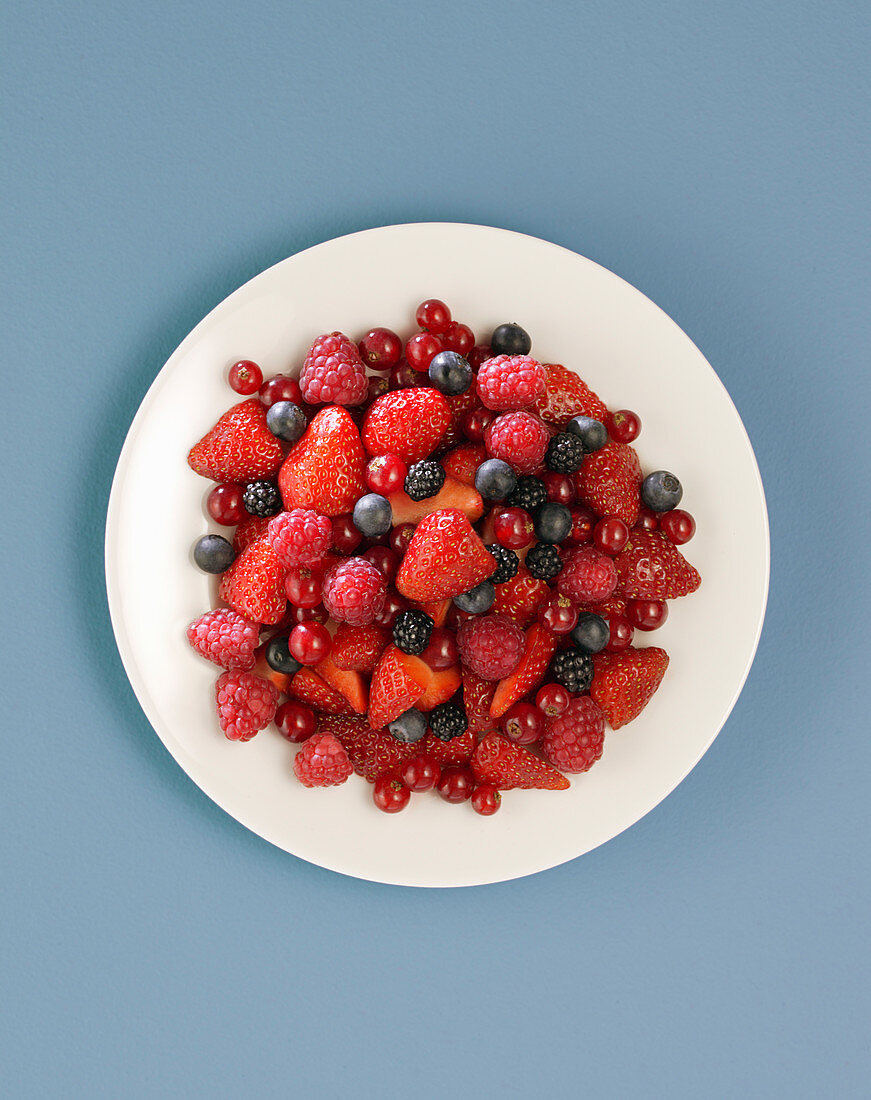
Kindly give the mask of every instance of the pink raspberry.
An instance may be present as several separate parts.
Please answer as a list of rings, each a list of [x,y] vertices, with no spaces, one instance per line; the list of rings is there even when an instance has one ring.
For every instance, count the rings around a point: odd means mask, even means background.
[[[355,626],[370,624],[383,609],[386,596],[386,581],[384,575],[374,564],[362,557],[355,557],[340,563],[329,570],[325,576],[323,586],[323,604],[333,619]]]
[[[531,473],[541,465],[550,439],[550,432],[540,419],[528,412],[521,411],[504,414],[496,418],[485,430],[484,439],[487,451],[492,457],[504,460],[520,473]]]
[[[230,741],[248,741],[272,720],[278,705],[279,693],[272,683],[247,671],[227,671],[219,677],[216,687],[216,701],[220,727]]]
[[[350,339],[339,331],[316,338],[304,363],[299,380],[303,399],[310,404],[358,405],[366,398],[368,391],[368,381],[358,348]]]
[[[347,753],[340,741],[330,732],[315,734],[307,739],[295,757],[293,767],[295,773],[302,784],[307,787],[324,787],[340,785],[346,781],[354,771]]]
[[[288,512],[283,512],[269,520],[268,529],[269,542],[282,564],[287,568],[318,565],[332,545],[332,525],[330,519],[311,509],[294,509]]]
[[[467,618],[461,625],[457,634],[457,640],[462,662],[473,673],[484,680],[495,681],[508,676],[517,666],[523,653],[525,641],[523,632],[518,625],[499,614]]]
[[[611,595],[617,585],[617,573],[612,559],[591,547],[585,547],[565,555],[563,567],[557,579],[558,591],[569,598],[576,606],[588,603],[596,603],[606,599]]]
[[[228,670],[250,670],[255,664],[255,652],[259,639],[259,625],[246,618],[233,609],[223,608],[208,612],[190,624],[187,630],[187,637],[192,648],[205,658]]]
[[[485,361],[479,369],[477,377],[477,392],[480,399],[487,408],[496,411],[509,411],[521,409],[532,405],[545,394],[546,374],[543,366],[531,357],[523,355],[512,356],[500,355]]]
[[[564,713],[557,718],[548,721],[541,744],[545,759],[562,772],[575,773],[586,772],[601,757],[603,750],[605,719],[602,711],[589,696],[581,696],[573,699]]]

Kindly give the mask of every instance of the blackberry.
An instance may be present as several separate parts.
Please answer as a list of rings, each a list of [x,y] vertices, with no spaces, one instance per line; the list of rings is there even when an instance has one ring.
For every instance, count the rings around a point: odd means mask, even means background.
[[[593,662],[591,656],[574,647],[557,652],[550,665],[550,679],[562,684],[567,690],[573,693],[581,693],[587,691],[592,683],[593,675]]]
[[[260,480],[251,482],[246,486],[243,495],[243,503],[246,510],[249,514],[263,518],[270,517],[278,514],[282,509],[282,500],[277,486],[270,481]]]
[[[443,466],[434,460],[423,460],[412,465],[409,470],[404,483],[404,491],[413,501],[420,501],[436,495],[441,489],[444,483],[446,475]]]
[[[498,544],[489,544],[485,547],[492,555],[497,564],[497,569],[488,579],[493,585],[505,583],[517,575],[519,568],[519,558],[515,552]]]
[[[453,702],[448,702],[431,709],[429,716],[429,727],[433,735],[444,741],[449,741],[465,733],[468,727],[468,721],[466,713],[462,706]]]
[[[568,474],[577,472],[580,468],[585,454],[583,442],[577,435],[569,432],[561,432],[551,438],[545,457],[545,465],[551,470],[559,473]]]
[[[554,545],[538,542],[530,549],[525,560],[526,568],[532,577],[547,581],[554,579],[562,569],[562,561],[558,551]]]
[[[393,624],[393,639],[396,646],[404,652],[410,655],[418,655],[426,648],[429,643],[435,621],[426,613],[418,610],[403,610],[398,613]]]
[[[544,483],[536,477],[528,475],[523,475],[518,478],[516,487],[507,499],[507,505],[519,507],[530,513],[546,502],[547,494]]]

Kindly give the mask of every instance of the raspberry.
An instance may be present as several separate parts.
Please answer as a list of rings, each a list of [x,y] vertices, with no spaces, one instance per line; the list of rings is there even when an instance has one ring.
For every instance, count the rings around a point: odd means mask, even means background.
[[[190,624],[187,630],[187,637],[192,648],[205,658],[227,670],[250,670],[255,664],[255,651],[259,638],[259,626],[232,609],[223,608],[208,612]]]
[[[295,773],[302,784],[307,787],[324,787],[340,785],[346,781],[354,771],[347,753],[341,742],[331,733],[325,732],[314,735],[306,740],[294,759],[293,767]]]
[[[586,547],[568,554],[557,582],[558,591],[577,605],[602,601],[610,596],[617,584],[617,573],[612,559],[590,547]]]
[[[524,636],[521,628],[500,614],[467,619],[458,630],[457,640],[463,664],[482,679],[493,681],[507,677],[518,665],[524,649]]]
[[[386,582],[383,574],[369,561],[360,557],[354,557],[333,567],[325,576],[323,587],[323,604],[333,619],[357,626],[370,623],[383,611],[386,595]]]
[[[520,473],[530,473],[540,467],[546,451],[550,437],[548,430],[544,423],[531,413],[522,411],[507,413],[498,417],[484,431],[484,440],[488,453],[493,457],[502,459],[507,462]]]
[[[332,524],[330,519],[310,509],[294,509],[276,516],[269,521],[268,530],[269,542],[282,564],[289,568],[318,565],[332,545]]]
[[[577,773],[585,772],[601,757],[603,749],[605,720],[603,712],[589,696],[582,696],[572,700],[561,716],[548,721],[542,741],[542,749],[546,760],[562,772]]]
[[[477,376],[477,393],[485,407],[498,411],[509,411],[521,409],[534,404],[545,393],[546,377],[543,365],[526,355],[499,355],[482,363]]]
[[[272,720],[278,705],[279,693],[272,683],[247,671],[227,671],[220,676],[216,685],[216,704],[220,727],[230,741],[248,741]]]
[[[303,399],[310,404],[358,405],[366,398],[368,391],[368,380],[357,346],[339,331],[316,338],[304,363],[300,377],[300,385]]]

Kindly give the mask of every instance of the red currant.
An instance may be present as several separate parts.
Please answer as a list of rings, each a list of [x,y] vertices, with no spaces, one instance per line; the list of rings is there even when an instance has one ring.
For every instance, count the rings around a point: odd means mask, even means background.
[[[244,396],[248,396],[258,391],[263,383],[263,375],[259,366],[251,361],[244,360],[236,363],[230,368],[228,379],[231,388],[237,393]]]
[[[322,604],[309,608],[293,607],[286,617],[288,624],[292,623],[315,622],[324,624],[329,621],[329,614]]]
[[[532,520],[528,512],[518,507],[509,507],[496,512],[493,521],[494,535],[498,543],[507,548],[515,550],[528,546],[534,540],[534,529]]]
[[[615,614],[608,616],[610,634],[605,649],[611,651],[617,651],[626,649],[631,645],[634,635],[634,628],[629,619],[621,615]]]
[[[592,538],[593,529],[597,521],[596,515],[588,508],[584,506],[571,507],[572,527],[567,538],[569,542],[575,545],[581,545],[590,542]]]
[[[392,369],[389,380],[389,386],[391,390],[414,387],[416,387],[422,384],[421,376],[404,358],[396,367]]]
[[[449,668],[457,664],[459,657],[459,653],[455,635],[452,631],[443,628],[435,627],[432,632],[429,643],[419,656],[431,669],[438,670]]]
[[[288,647],[292,656],[303,665],[314,665],[328,655],[332,646],[332,637],[324,625],[311,621],[307,621],[294,627],[289,636]]]
[[[290,700],[281,704],[276,711],[274,721],[280,733],[289,741],[293,743],[301,743],[314,734],[316,727],[316,722],[314,712],[306,706],[294,700]]]
[[[406,807],[411,797],[411,792],[396,772],[387,772],[376,779],[373,790],[373,798],[376,806],[381,810],[387,813],[398,813]]]
[[[502,796],[498,789],[489,784],[481,784],[476,786],[472,794],[471,801],[472,808],[479,814],[483,816],[489,816],[497,812],[501,805]]]
[[[681,509],[674,509],[659,516],[659,528],[674,545],[682,545],[689,541],[694,535],[696,528],[696,523],[691,514]]]
[[[465,411],[460,418],[460,425],[463,433],[470,442],[482,443],[486,429],[495,417],[495,413],[481,406]]]
[[[620,518],[611,516],[601,519],[596,525],[593,531],[593,545],[602,553],[614,556],[623,550],[629,538],[629,528]]]
[[[424,753],[419,753],[408,760],[401,768],[400,777],[404,785],[412,792],[419,793],[433,789],[439,781],[441,774],[441,766],[434,758]]]
[[[278,374],[272,377],[263,383],[259,391],[260,402],[267,408],[280,401],[289,401],[295,404],[300,404],[302,400],[300,387],[298,381],[291,376]]]
[[[556,683],[548,683],[539,688],[535,697],[535,705],[543,714],[547,718],[556,718],[565,712],[571,700],[570,692],[563,686]]]
[[[405,355],[409,365],[418,372],[424,372],[428,370],[431,361],[435,355],[443,349],[442,343],[438,336],[428,332],[423,332],[411,337],[405,345]]]
[[[415,525],[410,523],[405,523],[392,528],[389,537],[388,544],[398,555],[403,556],[407,550],[414,533]]]
[[[539,621],[554,633],[559,635],[569,633],[575,626],[578,619],[578,612],[569,599],[563,595],[557,595],[539,609],[537,616]]]
[[[393,580],[398,571],[400,562],[399,556],[390,547],[378,545],[368,549],[362,556],[376,566],[389,583]]]
[[[295,567],[288,570],[285,576],[284,586],[287,598],[294,607],[306,609],[317,607],[321,602],[322,597],[323,577],[320,571],[313,571],[306,567]]]
[[[627,617],[636,629],[647,631],[652,631],[662,626],[668,617],[668,606],[666,602],[661,600],[640,599],[627,601]]]
[[[402,488],[409,468],[396,454],[386,454],[372,459],[367,465],[365,475],[366,483],[371,492],[384,495],[388,495]]]
[[[216,486],[210,492],[207,499],[207,510],[212,519],[217,523],[226,526],[235,526],[243,520],[247,514],[243,504],[243,490],[241,486],[229,483],[224,483]]]
[[[445,350],[454,351],[465,357],[471,352],[475,342],[474,334],[467,325],[456,322],[452,322],[442,337],[442,340]]]
[[[567,475],[548,470],[542,477],[547,494],[548,501],[565,505],[572,505],[576,498],[575,486],[572,478]]]
[[[647,508],[643,507],[639,509],[639,516],[634,529],[652,532],[658,529],[660,520],[658,514]]]
[[[369,405],[380,397],[385,395],[390,389],[389,379],[382,375],[380,376],[371,376],[368,381],[367,388],[367,396],[365,404],[361,406],[357,406],[355,410],[348,411],[359,411],[358,419],[361,424]]]
[[[367,366],[376,371],[388,371],[398,364],[402,354],[402,342],[400,337],[390,329],[380,327],[369,331],[359,342],[358,347],[362,360]]]
[[[442,770],[441,776],[437,784],[437,789],[442,798],[449,802],[458,803],[466,801],[471,797],[475,784],[474,776],[470,769],[464,766],[452,766]]]
[[[531,744],[539,740],[543,734],[545,727],[545,718],[543,712],[527,702],[517,702],[502,716],[501,727],[505,737],[514,742],[524,745]]]
[[[434,334],[441,334],[447,332],[452,322],[450,310],[445,303],[437,299],[428,299],[420,304],[417,308],[415,316],[416,321],[421,329]]]
[[[352,513],[347,513],[332,517],[331,522],[333,534],[333,545],[340,553],[351,554],[360,544],[363,536],[354,524]]]
[[[618,443],[629,444],[637,438],[641,429],[641,421],[637,414],[629,410],[619,410],[611,415],[608,426],[611,439]]]
[[[374,621],[379,625],[389,628],[392,628],[395,619],[399,612],[410,608],[410,603],[394,589],[388,588],[384,605],[381,611]]]
[[[451,602],[447,615],[445,625],[450,630],[455,631],[459,629],[463,622],[472,617],[471,613],[464,611]]]
[[[467,358],[473,370],[477,371],[486,360],[493,357],[491,345],[481,344],[473,346]]]

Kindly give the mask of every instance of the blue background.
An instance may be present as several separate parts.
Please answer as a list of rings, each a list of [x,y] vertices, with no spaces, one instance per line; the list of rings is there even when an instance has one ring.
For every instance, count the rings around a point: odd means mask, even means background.
[[[868,477],[871,116],[869,5],[857,2],[607,2],[531,4],[277,2],[70,5],[34,0],[5,9],[2,232],[5,365],[0,410],[5,481],[2,816],[3,1092],[21,1096],[348,1096],[415,1095],[768,1096],[867,1095],[868,921]],[[675,793],[635,828],[581,860],[529,879],[479,889],[427,892],[365,884],[309,866],[267,845],[215,808],[175,765],[145,721],[124,677],[107,621],[101,545],[109,482],[130,418],[163,360],[204,314],[243,281],[284,256],[336,235],[385,223],[439,219],[490,223],[548,238],[598,260],[647,293],[687,331],[719,371],[747,424],[768,490],[774,569],[766,631],[744,694],[714,747]]]

